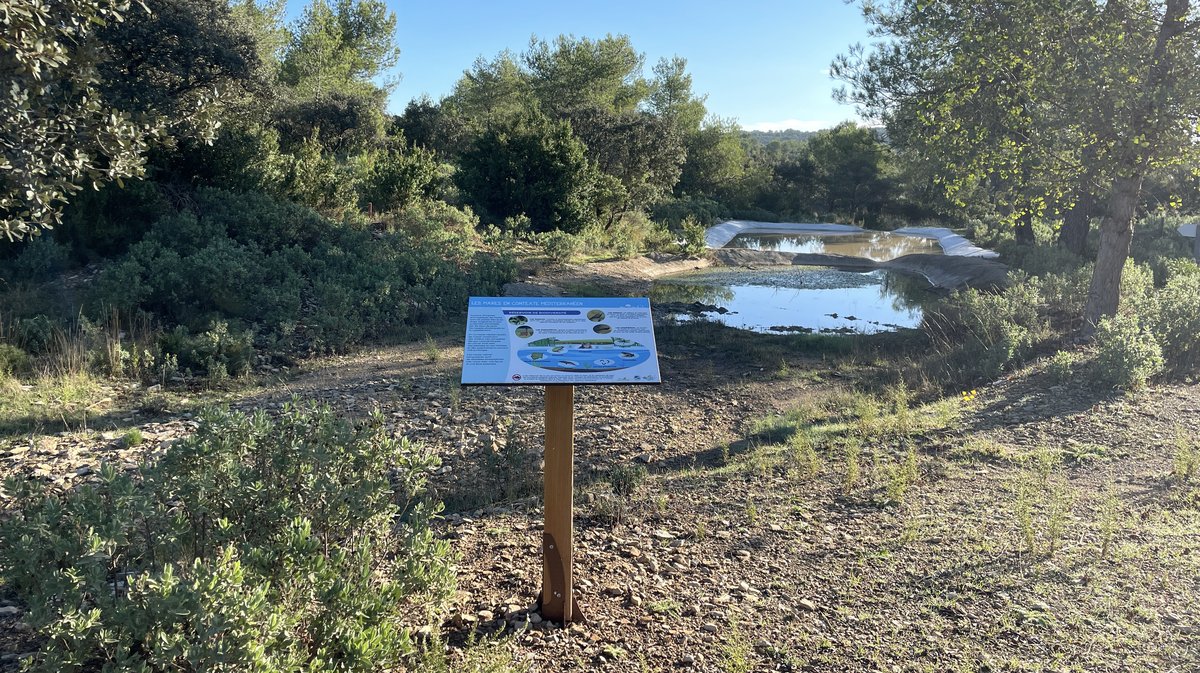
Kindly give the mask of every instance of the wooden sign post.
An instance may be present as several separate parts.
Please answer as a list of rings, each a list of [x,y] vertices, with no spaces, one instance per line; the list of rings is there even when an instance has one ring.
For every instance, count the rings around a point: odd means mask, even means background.
[[[462,385],[537,385],[545,387],[545,434],[543,576],[540,606],[544,619],[563,623],[582,619],[573,597],[573,518],[574,386],[582,384],[657,384],[661,382],[649,302],[646,298],[472,297],[469,304],[462,376]]]
[[[551,385],[545,387],[545,435],[543,576],[541,602],[541,611],[544,618],[552,621],[569,622],[575,618],[573,599],[573,399],[574,386],[570,385]]]

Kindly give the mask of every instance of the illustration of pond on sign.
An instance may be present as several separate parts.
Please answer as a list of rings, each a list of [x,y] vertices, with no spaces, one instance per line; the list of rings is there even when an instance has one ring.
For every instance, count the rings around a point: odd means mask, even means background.
[[[651,356],[650,350],[640,343],[619,337],[610,337],[599,339],[567,339],[547,338],[529,342],[526,348],[518,350],[517,355],[524,362],[543,369],[565,372],[603,372],[620,370],[646,362]]]

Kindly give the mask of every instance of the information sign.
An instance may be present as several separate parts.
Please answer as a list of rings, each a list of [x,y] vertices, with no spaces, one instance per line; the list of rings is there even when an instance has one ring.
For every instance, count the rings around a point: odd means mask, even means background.
[[[649,301],[645,298],[473,297],[469,300],[467,326],[461,383],[467,385],[661,384]]]

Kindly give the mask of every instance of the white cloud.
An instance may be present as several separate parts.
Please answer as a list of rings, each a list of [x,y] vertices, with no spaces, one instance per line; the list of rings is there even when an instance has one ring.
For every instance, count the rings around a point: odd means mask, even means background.
[[[822,120],[785,119],[785,120],[774,122],[761,122],[753,124],[743,124],[742,129],[749,131],[779,131],[791,129],[803,131],[816,131],[831,128],[838,123]]]

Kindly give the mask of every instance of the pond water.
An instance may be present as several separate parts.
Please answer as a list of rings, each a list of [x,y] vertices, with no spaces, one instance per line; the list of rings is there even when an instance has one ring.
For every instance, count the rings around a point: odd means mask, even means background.
[[[651,301],[679,320],[709,319],[736,328],[769,333],[807,332],[874,333],[919,327],[923,314],[922,306],[936,297],[924,280],[884,270],[864,272],[846,271],[822,267],[795,266],[764,269],[710,269],[662,278],[652,288]]]
[[[942,254],[942,248],[936,240],[929,238],[900,235],[887,232],[867,232],[850,234],[741,234],[732,239],[725,247],[794,253],[831,254],[868,258],[877,261],[885,261],[910,254]]]

